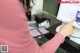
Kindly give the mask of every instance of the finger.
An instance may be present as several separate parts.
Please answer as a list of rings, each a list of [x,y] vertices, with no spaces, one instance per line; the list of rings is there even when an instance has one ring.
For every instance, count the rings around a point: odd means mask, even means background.
[[[78,18],[75,18],[69,23],[73,24],[73,22]]]
[[[26,23],[31,24],[33,24],[37,22],[35,21],[29,21]]]
[[[78,18],[75,18],[69,23],[73,24],[73,22]],[[76,27],[72,26],[73,29]]]

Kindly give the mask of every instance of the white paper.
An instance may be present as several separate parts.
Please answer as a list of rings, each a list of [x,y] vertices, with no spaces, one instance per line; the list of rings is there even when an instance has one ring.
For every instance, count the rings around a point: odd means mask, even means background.
[[[64,22],[69,22],[75,18],[76,18],[77,11],[80,11],[80,6],[75,5],[71,4],[61,4],[59,10],[57,17],[57,19],[58,19]],[[76,22],[76,20],[73,24],[73,26],[78,27],[76,28],[80,28],[80,27]]]

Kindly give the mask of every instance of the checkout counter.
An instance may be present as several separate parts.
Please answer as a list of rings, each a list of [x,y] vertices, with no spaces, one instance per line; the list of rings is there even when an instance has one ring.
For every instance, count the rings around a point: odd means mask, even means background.
[[[71,38],[67,37],[64,42],[64,43],[60,45],[60,47],[71,53],[80,53],[80,44],[78,44],[75,42],[69,39]],[[45,34],[45,37],[49,39],[49,40],[53,38],[56,33],[57,33],[56,30],[57,27],[62,24],[62,21],[60,21],[56,19],[55,18],[55,22],[47,29],[49,32],[50,33]],[[39,21],[41,20],[37,18],[36,22],[37,21]],[[48,18],[48,20],[49,20],[49,19]]]

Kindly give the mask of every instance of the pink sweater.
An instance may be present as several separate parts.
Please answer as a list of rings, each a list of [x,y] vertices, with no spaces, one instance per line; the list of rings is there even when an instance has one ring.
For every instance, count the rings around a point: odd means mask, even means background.
[[[40,47],[37,43],[32,37],[29,32],[28,23],[26,26],[26,21],[27,21],[26,17],[25,12],[22,5],[19,1],[20,0],[0,0],[0,45],[8,45],[9,49],[8,48],[8,53],[55,53],[55,52],[60,45],[60,44],[64,42],[64,36],[63,38],[62,34],[58,33],[56,34],[54,38],[53,38],[49,41],[41,46]]]

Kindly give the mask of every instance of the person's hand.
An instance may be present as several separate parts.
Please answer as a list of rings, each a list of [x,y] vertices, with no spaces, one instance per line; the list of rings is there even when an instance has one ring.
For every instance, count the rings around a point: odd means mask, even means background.
[[[27,23],[28,25],[35,24],[36,24],[36,21],[27,21]],[[33,29],[31,28],[33,27],[29,26],[29,29]]]
[[[68,23],[64,26],[62,28],[59,32],[60,33],[65,37],[69,36],[73,33],[74,29],[73,24],[72,26],[73,22],[77,19],[75,17],[75,19]]]
[[[26,23],[31,24],[35,24],[37,22],[35,21],[29,21]]]

